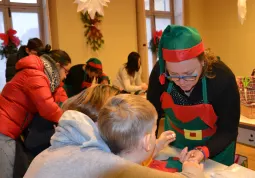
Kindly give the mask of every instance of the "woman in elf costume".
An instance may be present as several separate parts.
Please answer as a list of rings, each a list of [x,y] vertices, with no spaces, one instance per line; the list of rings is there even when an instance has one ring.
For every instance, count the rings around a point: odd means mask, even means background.
[[[67,77],[65,81],[65,85],[64,87],[69,98],[79,93],[83,90],[91,86],[94,79],[102,74],[102,64],[100,60],[96,58],[91,58],[85,63],[87,64],[79,64],[72,67],[71,68]]]
[[[240,115],[240,99],[235,77],[231,70],[218,58],[212,55],[210,51],[205,51],[202,40],[197,30],[190,27],[171,25],[164,30],[159,46],[159,59],[152,72],[150,78],[147,98],[153,103],[157,110],[160,119],[165,114],[165,130],[173,130],[176,134],[176,141],[172,145],[183,150],[180,156],[181,161],[189,160],[200,161],[209,158],[229,166],[234,163],[235,145],[238,132],[238,127]]]

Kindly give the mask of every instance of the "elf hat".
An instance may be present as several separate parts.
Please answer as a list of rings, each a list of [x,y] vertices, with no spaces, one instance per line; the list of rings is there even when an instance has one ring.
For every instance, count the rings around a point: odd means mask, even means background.
[[[163,61],[170,62],[180,62],[194,58],[198,56],[202,53],[204,52],[204,48],[203,43],[201,37],[199,33],[195,28],[183,26],[175,25],[169,25],[164,31],[160,40],[159,45],[159,53],[158,51],[160,70],[160,74],[161,74],[159,79],[162,86],[165,82],[165,62]]]
[[[100,60],[96,58],[91,58],[85,63],[88,65],[92,67],[97,69],[101,69],[102,71],[102,64]]]

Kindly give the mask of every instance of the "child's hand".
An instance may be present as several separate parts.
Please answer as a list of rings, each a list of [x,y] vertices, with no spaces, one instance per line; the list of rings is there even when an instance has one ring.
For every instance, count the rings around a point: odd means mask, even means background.
[[[164,132],[163,132],[157,140],[156,144],[158,152],[159,151],[160,151],[170,144],[171,142],[175,141],[176,137],[176,134],[172,131],[166,131]]]
[[[180,158],[180,162],[191,161],[201,162],[204,158],[204,156],[202,152],[198,150],[194,150],[188,151],[188,149],[186,146],[181,152],[179,158]]]

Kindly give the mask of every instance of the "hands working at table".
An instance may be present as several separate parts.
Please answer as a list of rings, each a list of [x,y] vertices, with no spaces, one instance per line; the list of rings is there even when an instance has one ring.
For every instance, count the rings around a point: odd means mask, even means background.
[[[172,131],[164,131],[166,132],[162,132],[160,136],[156,141],[156,147],[154,152],[154,156],[160,151],[162,150],[172,142],[175,141],[176,137],[176,134]]]
[[[185,170],[194,168],[198,169],[197,168],[203,171],[203,164],[200,164],[196,162],[186,161],[185,161],[182,166],[182,170]]]
[[[202,151],[194,149],[195,150],[188,151],[188,148],[186,147],[181,151],[180,156],[180,158],[179,156],[181,162],[184,163],[182,162],[188,161],[200,163],[201,161],[205,159],[205,157],[203,153],[202,152]]]
[[[180,162],[184,163],[183,164],[183,170],[186,169],[194,168],[198,168],[202,170],[203,170],[203,164],[199,163],[203,160],[204,160],[204,156],[202,152],[198,150],[194,150],[188,151],[188,149],[186,146],[182,151],[179,158],[180,158]]]

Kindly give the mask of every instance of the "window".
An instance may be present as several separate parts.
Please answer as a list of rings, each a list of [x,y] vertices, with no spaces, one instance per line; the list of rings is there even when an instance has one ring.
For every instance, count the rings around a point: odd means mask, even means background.
[[[37,2],[37,0],[10,0],[10,2],[19,3],[33,4],[36,4]]]
[[[0,33],[5,33],[8,29],[12,28],[17,31],[17,35],[21,41],[22,46],[23,45],[27,44],[28,40],[35,37],[40,38],[44,43],[45,39],[44,38],[44,34],[43,13],[42,1],[45,1],[43,0],[0,0]],[[5,82],[5,60],[0,60],[0,92]],[[1,40],[0,43],[2,43]]]
[[[42,39],[44,41],[43,36],[44,32],[43,34],[42,12],[42,4],[41,0],[2,0],[2,3],[0,3],[0,34],[11,28],[15,29],[17,31],[17,35],[20,39],[22,45],[26,44],[29,39],[35,37]],[[3,15],[3,19],[1,19],[1,11]],[[2,23],[3,25],[4,23],[4,28],[1,28]]]
[[[146,28],[147,42],[149,48],[149,44],[149,43],[152,38],[154,32],[157,31],[164,30],[168,25],[173,24],[183,25],[183,0],[144,0],[145,4],[146,16]],[[150,49],[148,48],[148,63],[149,73],[150,73],[153,67],[157,60],[157,58],[156,54],[152,53]]]

